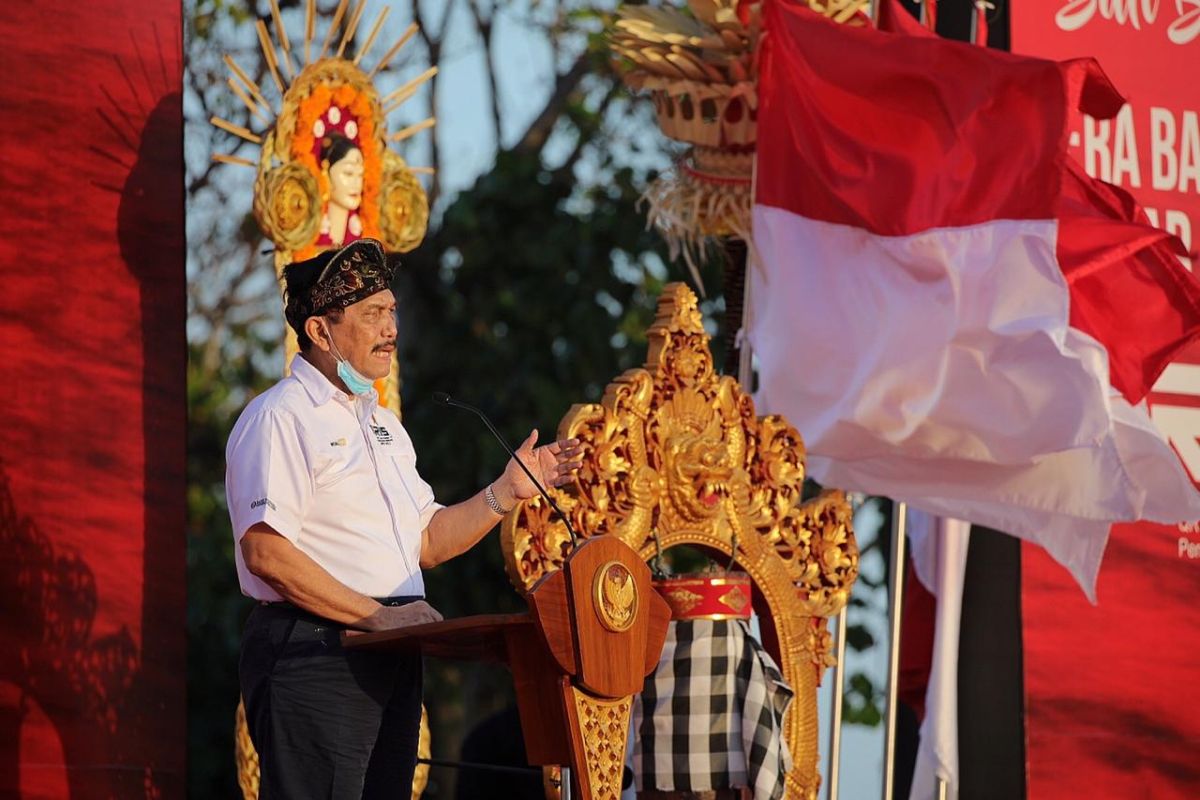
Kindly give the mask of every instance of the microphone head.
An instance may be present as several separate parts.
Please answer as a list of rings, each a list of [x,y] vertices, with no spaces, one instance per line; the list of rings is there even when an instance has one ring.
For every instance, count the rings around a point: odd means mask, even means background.
[[[437,391],[432,394],[433,399],[437,404],[449,405],[451,398],[447,393],[441,391]]]

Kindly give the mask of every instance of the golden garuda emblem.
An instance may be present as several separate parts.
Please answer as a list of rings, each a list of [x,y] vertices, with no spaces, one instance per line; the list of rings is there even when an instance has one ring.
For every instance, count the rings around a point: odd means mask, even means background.
[[[612,561],[605,564],[597,571],[594,582],[594,591],[597,614],[603,626],[610,631],[623,632],[631,627],[636,617],[638,602],[636,582],[629,569],[618,561]]]

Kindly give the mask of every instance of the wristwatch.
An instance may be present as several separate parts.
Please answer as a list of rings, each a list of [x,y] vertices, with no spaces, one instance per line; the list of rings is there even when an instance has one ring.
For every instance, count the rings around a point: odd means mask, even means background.
[[[506,509],[502,507],[495,495],[493,489],[493,485],[489,484],[485,491],[485,501],[491,510],[501,516],[505,515],[512,509]]]

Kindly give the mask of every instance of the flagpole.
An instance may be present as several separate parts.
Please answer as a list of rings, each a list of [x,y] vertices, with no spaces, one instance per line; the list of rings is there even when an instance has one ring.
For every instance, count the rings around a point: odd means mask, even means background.
[[[896,721],[897,687],[899,665],[900,626],[903,593],[905,558],[905,545],[907,508],[905,503],[893,501],[891,540],[891,588],[889,604],[890,631],[889,666],[887,686],[883,800],[893,800]]]
[[[738,381],[744,391],[752,391],[752,363],[753,354],[747,333],[750,318],[751,300],[751,271],[757,267],[754,256],[755,250],[752,241],[747,241],[743,272],[743,287],[741,317],[739,326],[735,336],[735,342],[739,349],[738,372]],[[752,160],[751,185],[751,199],[755,196],[757,177],[757,156]],[[751,218],[751,239],[753,238],[753,222]]]
[[[846,650],[847,621],[848,605],[837,616],[835,663],[833,667],[832,683],[833,693],[831,713],[831,727],[829,755],[829,762],[827,770],[828,782],[828,800],[837,800],[839,792],[841,733],[841,726],[843,714],[844,682],[843,668]]]

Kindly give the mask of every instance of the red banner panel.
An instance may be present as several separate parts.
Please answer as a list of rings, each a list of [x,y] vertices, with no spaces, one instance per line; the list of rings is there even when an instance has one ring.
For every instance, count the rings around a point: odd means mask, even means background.
[[[0,147],[4,165],[0,187],[0,335],[7,372],[0,450],[0,737],[0,796],[28,798],[183,797],[185,761],[185,322],[181,94],[181,8],[176,4],[133,0],[9,3],[0,17]]]
[[[1138,524],[1113,528],[1098,584],[1099,606],[1090,607],[1066,572],[1035,548],[1024,546],[1022,575],[1028,775],[1028,798],[1194,798],[1200,785],[1200,649],[1200,532],[1185,526]],[[1011,4],[1011,37],[1014,52],[1060,59],[1094,55],[1129,102],[1113,122],[1076,119],[1070,137],[1072,152],[1089,174],[1127,188],[1146,207],[1152,223],[1177,234],[1194,253],[1200,242],[1200,85],[1195,67],[1200,64],[1200,0],[1159,3],[1139,0],[1066,0]],[[1194,479],[1200,479],[1200,351],[1168,367],[1149,398],[1152,418],[1171,442]]]
[[[1061,59],[1093,55],[1129,102],[1113,121],[1098,121],[1086,116],[1075,119],[1070,136],[1071,153],[1090,175],[1127,188],[1146,209],[1152,223],[1179,236],[1192,252],[1200,243],[1200,83],[1196,79],[1200,56],[1200,0],[1054,0],[1012,2],[1011,11],[1012,52]]]

